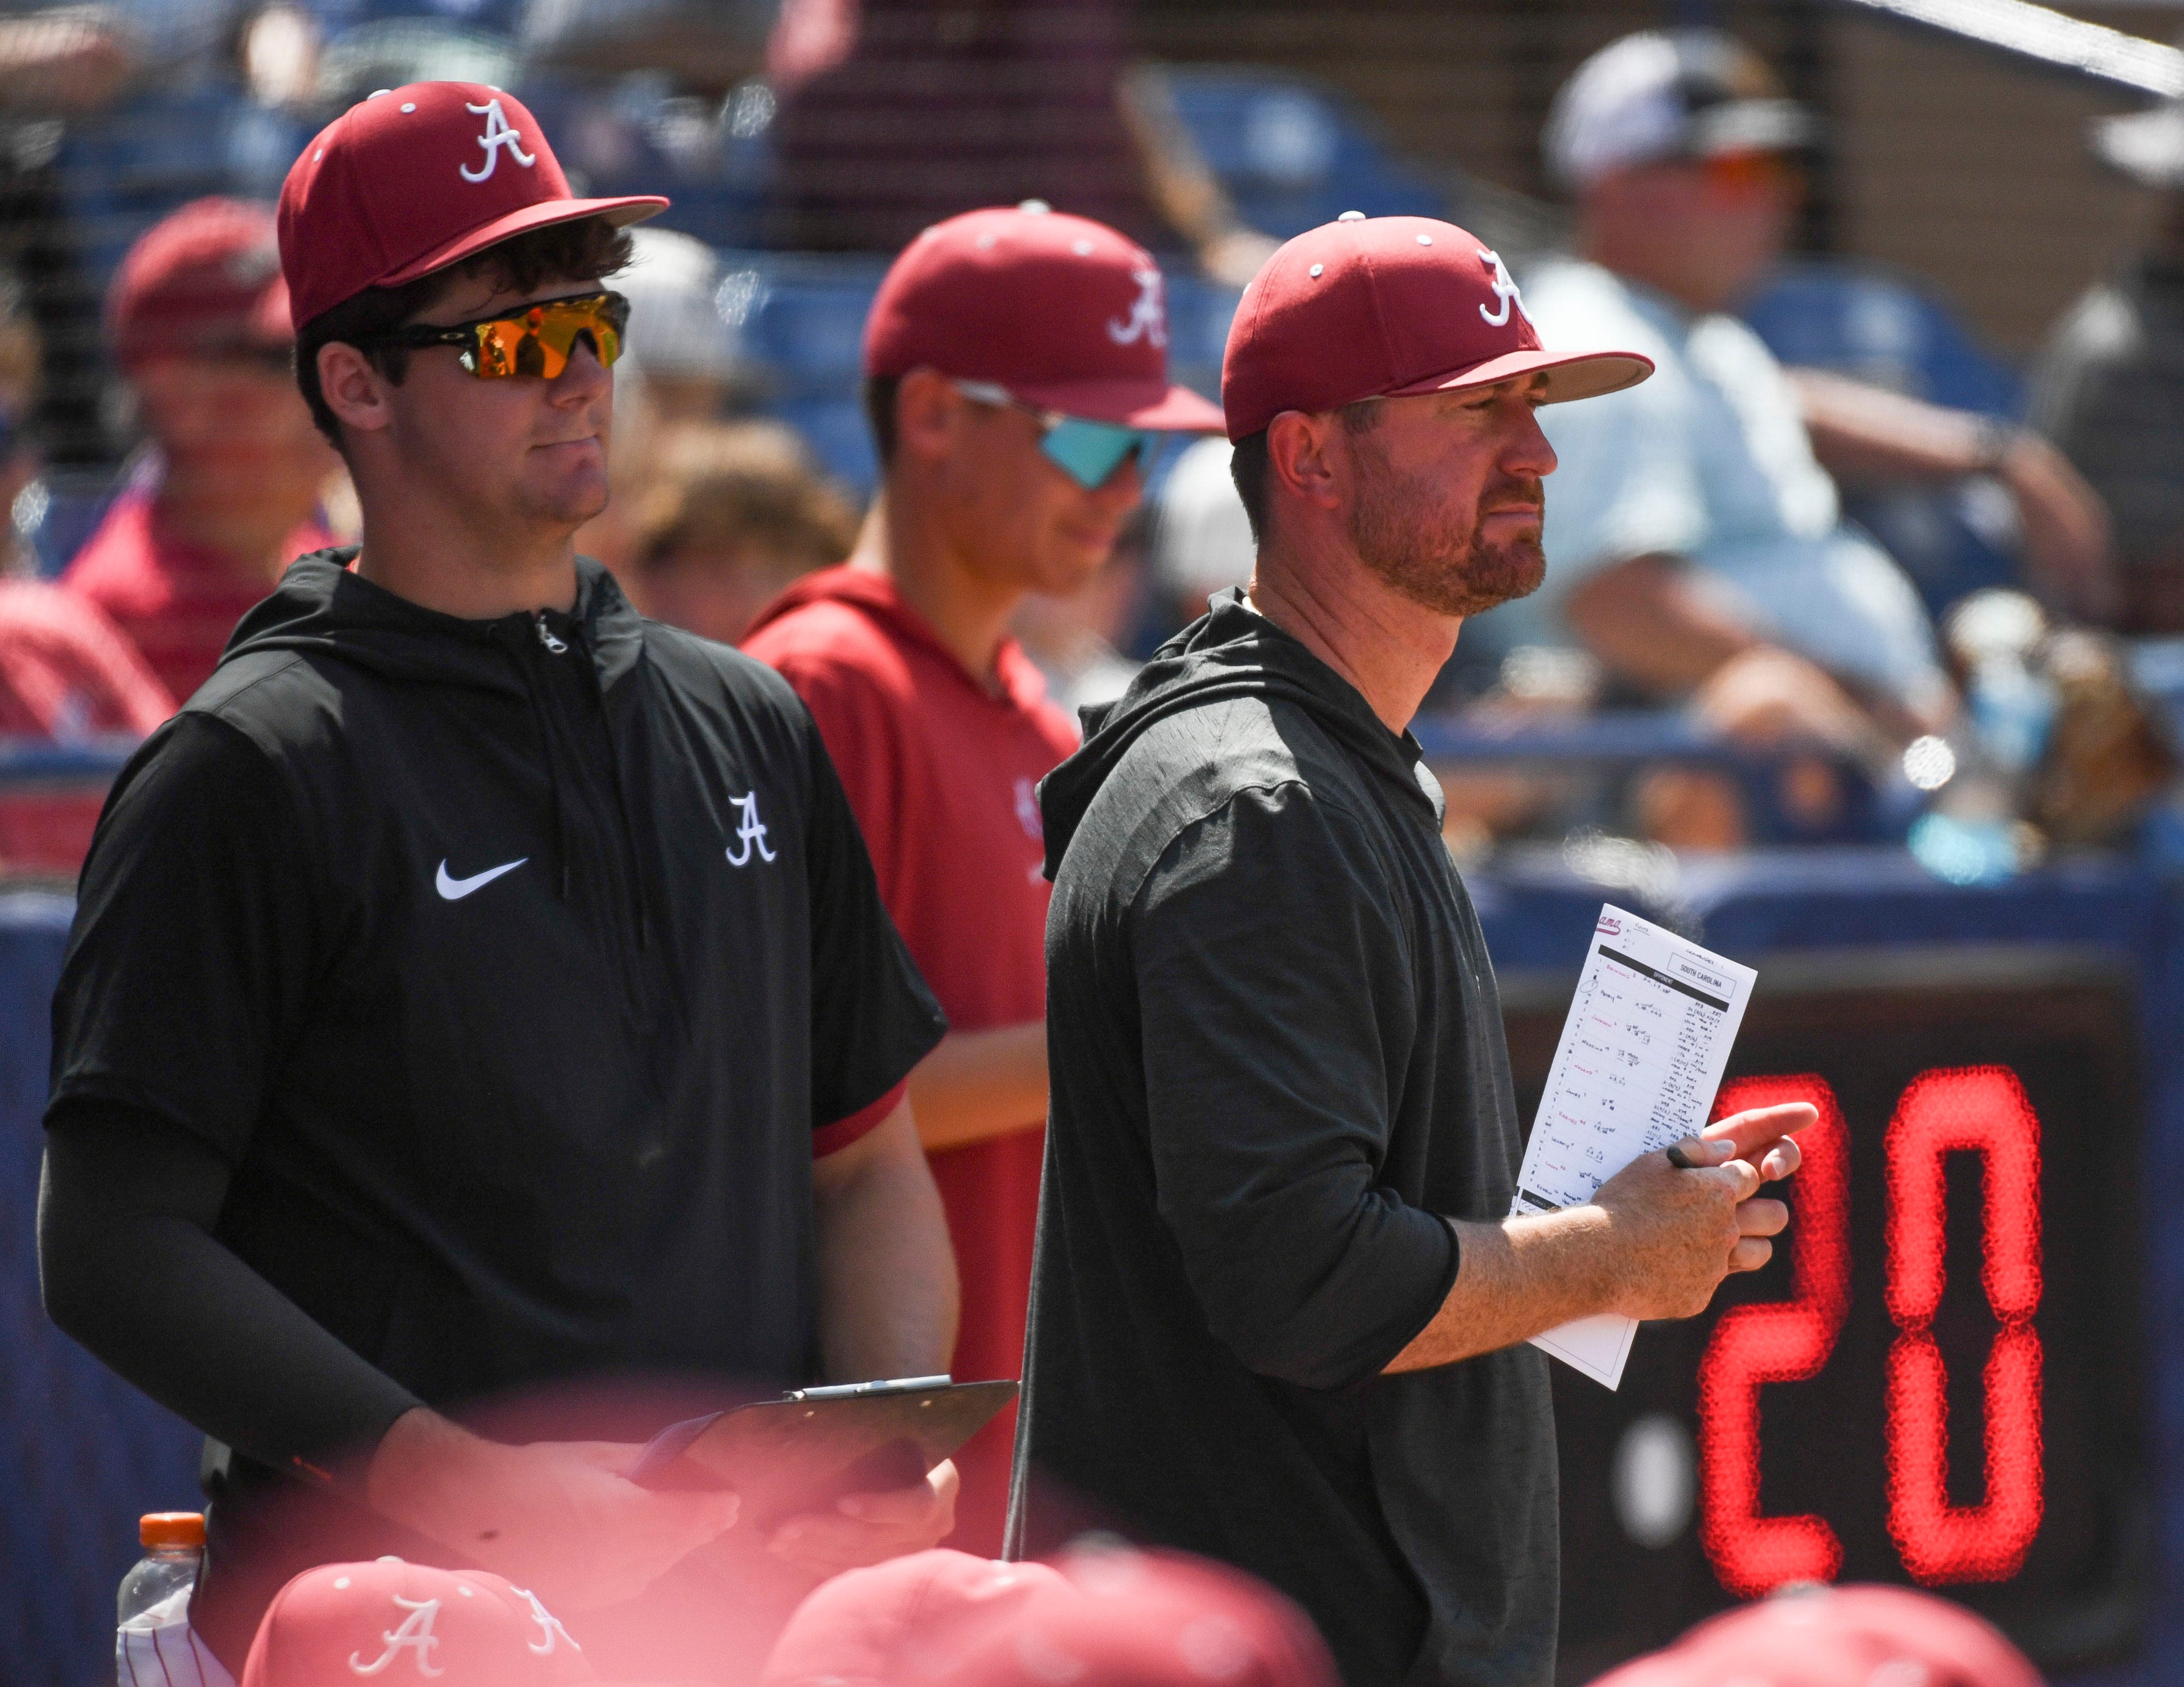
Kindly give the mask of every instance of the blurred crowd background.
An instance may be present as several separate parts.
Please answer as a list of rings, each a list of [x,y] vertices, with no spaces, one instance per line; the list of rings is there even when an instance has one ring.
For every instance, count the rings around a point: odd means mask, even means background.
[[[1123,226],[1163,257],[1173,367],[1211,395],[1238,290],[1277,242],[1346,210],[1447,216],[1502,254],[1549,339],[1600,325],[1580,257],[1645,284],[1702,383],[1709,357],[1761,357],[1779,415],[1732,403],[1708,424],[1634,411],[1600,436],[1557,437],[1544,592],[1471,623],[1418,730],[1451,794],[1449,842],[1462,860],[1541,849],[1640,888],[1672,850],[1902,842],[1943,879],[1992,882],[2075,848],[2127,849],[2184,861],[2184,810],[2173,797],[2184,678],[2184,76],[2174,5],[1574,0],[131,0],[59,8],[0,4],[0,729],[19,777],[0,796],[0,857],[15,874],[70,874],[98,802],[38,746],[100,751],[148,730],[209,673],[229,627],[293,556],[353,531],[347,493],[285,371],[287,327],[258,309],[276,277],[268,204],[304,139],[345,104],[410,80],[457,76],[513,89],[542,119],[580,193],[667,192],[675,207],[638,233],[629,355],[619,367],[615,505],[582,538],[649,613],[730,641],[788,581],[846,554],[876,471],[855,386],[862,316],[889,256],[928,222],[967,207],[1037,198]],[[1098,701],[1251,562],[1249,533],[1217,439],[1169,448],[1112,563],[1072,600],[1034,601],[1017,630],[1065,703]],[[1557,117],[1558,90],[1602,46],[1643,29],[1677,31],[1680,85],[1779,99],[1797,120],[1716,155],[1685,198],[1618,203],[1585,165],[1617,90]],[[1648,229],[1668,250],[1616,260],[1617,227]],[[1866,570],[1814,598],[1799,575]]]

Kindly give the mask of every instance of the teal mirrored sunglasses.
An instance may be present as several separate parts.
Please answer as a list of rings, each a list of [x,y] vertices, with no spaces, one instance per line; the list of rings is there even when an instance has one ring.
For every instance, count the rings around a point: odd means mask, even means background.
[[[991,406],[1017,409],[1033,416],[1041,427],[1040,451],[1085,490],[1095,489],[1105,484],[1128,459],[1134,458],[1142,472],[1157,440],[1152,431],[1084,419],[1024,404],[997,383],[959,379],[953,383],[966,397]]]

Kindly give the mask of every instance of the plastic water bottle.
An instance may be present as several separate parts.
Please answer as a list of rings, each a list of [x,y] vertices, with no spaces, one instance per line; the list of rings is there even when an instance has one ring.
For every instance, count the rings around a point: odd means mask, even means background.
[[[122,1580],[119,1591],[116,1656],[120,1680],[138,1679],[128,1669],[136,1651],[160,1652],[154,1632],[187,1623],[189,1600],[202,1565],[205,1539],[204,1517],[193,1513],[148,1513],[140,1519],[140,1541],[147,1553]],[[185,1656],[197,1649],[185,1646]]]

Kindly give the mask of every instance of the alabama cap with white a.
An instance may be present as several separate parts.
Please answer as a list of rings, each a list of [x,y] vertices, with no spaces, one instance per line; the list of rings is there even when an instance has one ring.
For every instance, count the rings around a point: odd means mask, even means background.
[[[1546,377],[1545,402],[1561,402],[1616,391],[1647,378],[1655,366],[1643,353],[1606,348],[1545,348],[1522,307],[1520,291],[1498,254],[1462,228],[1438,220],[1409,216],[1368,217],[1351,211],[1284,243],[1246,286],[1233,321],[1224,354],[1222,388],[1228,439],[1238,441],[1261,431],[1284,411],[1324,411],[1370,398],[1410,396],[1485,386],[1532,374]]]
[[[432,81],[381,91],[337,116],[304,148],[284,180],[277,212],[279,248],[296,330],[367,288],[399,286],[530,230],[593,215],[622,226],[651,216],[669,203],[657,195],[577,198],[534,116],[512,94],[481,84]]]
[[[1811,113],[1789,98],[1763,59],[1718,30],[1694,28],[1665,31],[1645,31],[1621,37],[1584,61],[1555,97],[1541,142],[1548,171],[1564,188],[1580,190],[1615,170],[1652,163],[1741,152],[1789,151],[1811,145],[1819,131]]]
[[[1135,242],[1104,224],[1029,201],[1014,208],[991,208],[963,213],[927,228],[899,254],[883,281],[866,320],[862,371],[868,378],[898,377],[921,366],[950,377],[998,384],[1021,403],[1089,420],[1144,429],[1213,432],[1223,425],[1219,409],[1169,378],[1165,282],[1156,260]]]
[[[537,1598],[498,1576],[475,1570],[452,1571],[387,1557],[374,1561],[324,1565],[295,1576],[275,1597],[260,1622],[241,1678],[240,1687],[328,1687],[336,1682],[369,1681],[383,1687],[575,1687],[599,1679],[566,1628]]]

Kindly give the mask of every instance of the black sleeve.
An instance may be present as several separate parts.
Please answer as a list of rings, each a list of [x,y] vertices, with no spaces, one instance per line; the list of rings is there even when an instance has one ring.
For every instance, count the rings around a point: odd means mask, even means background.
[[[51,1118],[36,1217],[41,1282],[48,1316],[116,1372],[202,1431],[274,1468],[330,1475],[343,1456],[370,1450],[398,1417],[421,1402],[326,1332],[212,1234],[230,1180],[229,1166],[214,1148],[160,1119],[114,1105],[81,1102],[64,1105]]]
[[[1252,1370],[1307,1387],[1340,1388],[1379,1373],[1431,1319],[1455,1281],[1457,1248],[1451,1226],[1375,1181],[1392,1119],[1383,1027],[1398,1023],[1410,997],[1407,941],[1355,823],[1295,785],[1245,791],[1172,841],[1133,902],[1128,932],[1137,982],[1157,1201],[1212,1330]]]
[[[236,729],[202,715],[182,714],[159,731],[125,772],[101,819],[81,880],[77,910],[53,1008],[52,1109],[78,1099],[111,1102],[153,1115],[194,1135],[236,1166],[246,1150],[280,1059],[299,1023],[324,961],[325,894],[315,891],[314,846],[276,767]]]
[[[881,897],[866,845],[835,768],[816,724],[809,728],[811,799],[806,829],[812,942],[812,1109],[815,1131],[850,1121],[891,1094],[946,1032],[945,1017],[913,962]]]

